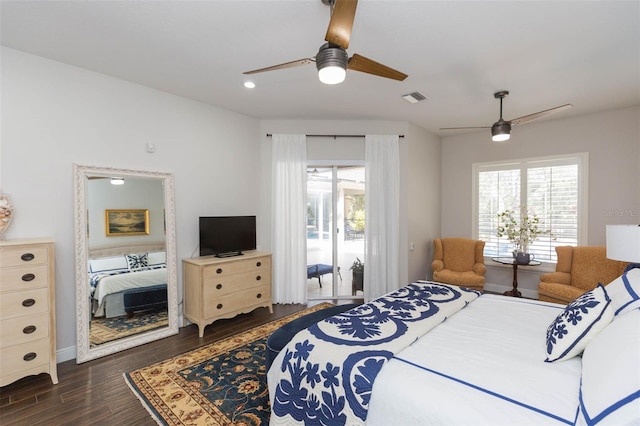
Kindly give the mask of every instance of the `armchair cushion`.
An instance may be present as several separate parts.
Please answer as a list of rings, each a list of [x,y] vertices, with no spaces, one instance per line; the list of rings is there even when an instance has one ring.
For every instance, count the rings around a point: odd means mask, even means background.
[[[432,263],[433,275],[434,281],[480,289],[484,288],[486,268],[484,264],[484,241],[462,238],[445,238],[441,239],[434,239],[434,259]]]

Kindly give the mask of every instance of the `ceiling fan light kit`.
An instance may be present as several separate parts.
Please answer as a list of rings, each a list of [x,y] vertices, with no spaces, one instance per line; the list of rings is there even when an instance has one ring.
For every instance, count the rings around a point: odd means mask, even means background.
[[[316,68],[317,66],[319,80],[323,83],[329,85],[342,83],[345,79],[348,60],[348,56],[346,51],[338,46],[327,43],[321,47],[316,57]]]

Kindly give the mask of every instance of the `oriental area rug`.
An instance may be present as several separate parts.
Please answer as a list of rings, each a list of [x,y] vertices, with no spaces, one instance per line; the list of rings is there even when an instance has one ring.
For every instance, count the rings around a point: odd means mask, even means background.
[[[133,317],[121,316],[109,319],[103,318],[95,318],[91,320],[90,327],[90,346],[95,347],[98,345],[162,327],[168,326],[168,313],[166,308],[142,313],[136,313]]]
[[[332,306],[328,303],[324,303],[235,335],[161,362],[124,374],[125,380],[131,389],[154,419],[161,425],[264,425],[269,423],[270,410],[265,361],[266,340],[271,333],[283,325],[306,314]]]

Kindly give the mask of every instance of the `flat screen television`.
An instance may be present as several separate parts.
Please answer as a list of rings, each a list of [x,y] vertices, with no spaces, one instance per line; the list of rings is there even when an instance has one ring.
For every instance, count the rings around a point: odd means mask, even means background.
[[[256,216],[217,216],[215,217],[199,217],[199,236],[200,256],[214,255],[220,257],[224,257],[242,255],[243,251],[256,249]]]

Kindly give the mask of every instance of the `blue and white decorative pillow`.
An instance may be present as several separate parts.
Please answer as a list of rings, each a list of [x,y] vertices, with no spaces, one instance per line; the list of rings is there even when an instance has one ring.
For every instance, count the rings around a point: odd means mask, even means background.
[[[547,329],[546,345],[548,354],[545,362],[551,362],[569,359],[582,353],[588,342],[592,339],[612,321],[614,314],[610,299],[604,287],[600,284],[593,290],[585,293],[570,303],[556,318]]]
[[[130,271],[135,271],[144,269],[149,266],[148,259],[148,253],[142,254],[125,254],[125,258],[127,261],[128,267]]]
[[[623,313],[640,308],[640,264],[630,264],[623,274],[606,286],[607,293],[611,299],[615,317],[616,318]]]

